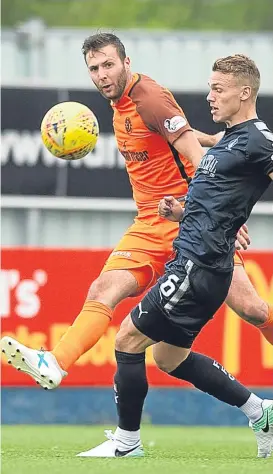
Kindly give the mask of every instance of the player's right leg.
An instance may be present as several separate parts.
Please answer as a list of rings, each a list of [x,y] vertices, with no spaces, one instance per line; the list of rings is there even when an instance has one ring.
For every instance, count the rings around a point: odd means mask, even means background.
[[[139,331],[133,323],[129,314],[122,323],[116,342],[117,349],[115,352],[117,364],[117,371],[114,379],[115,401],[117,406],[118,416],[118,426],[114,433],[107,431],[106,436],[108,440],[93,448],[78,454],[81,457],[111,457],[132,456],[137,457],[144,456],[140,435],[140,423],[142,410],[144,402],[148,389],[148,382],[146,377],[145,364],[145,352],[146,348],[155,342]]]
[[[42,387],[46,389],[54,389],[59,385],[69,369],[81,355],[94,346],[106,330],[112,317],[113,310],[118,303],[128,296],[137,293],[138,285],[134,275],[129,271],[123,269],[121,270],[112,270],[102,274],[94,281],[89,290],[87,298],[80,313],[55,347],[52,352],[46,351],[42,349],[38,350],[29,348],[8,336],[3,337],[1,341],[1,349],[7,358],[9,364],[21,371],[29,375]]]
[[[56,388],[60,383],[63,377],[80,356],[93,347],[107,329],[116,305],[128,296],[135,296],[155,282],[158,271],[163,270],[166,259],[166,244],[163,238],[164,234],[161,229],[162,224],[152,226],[138,220],[130,227],[108,259],[98,279],[94,281],[89,290],[87,298],[80,313],[55,347],[52,352],[31,349],[8,337],[3,338],[1,342],[2,350],[8,358],[8,362],[16,368],[30,375],[44,388],[49,389]],[[172,222],[170,228],[175,229]],[[170,248],[172,240],[170,239]]]

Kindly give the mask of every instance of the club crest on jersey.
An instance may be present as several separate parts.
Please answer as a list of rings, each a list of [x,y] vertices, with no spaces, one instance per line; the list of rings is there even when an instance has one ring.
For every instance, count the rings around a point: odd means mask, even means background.
[[[130,134],[132,131],[132,123],[130,118],[128,117],[126,117],[125,122],[125,129],[128,134]]]
[[[174,133],[183,127],[187,124],[187,120],[184,117],[180,116],[175,116],[170,119],[166,119],[164,122],[164,126],[170,133]]]
[[[218,160],[212,154],[208,154],[203,157],[199,165],[198,170],[199,171],[212,177],[215,177],[216,170],[216,166],[218,162]]]

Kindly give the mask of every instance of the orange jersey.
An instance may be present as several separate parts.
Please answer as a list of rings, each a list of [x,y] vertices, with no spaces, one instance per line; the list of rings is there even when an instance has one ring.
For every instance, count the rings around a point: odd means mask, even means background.
[[[181,196],[187,192],[189,182],[194,173],[192,165],[176,151],[173,145],[176,139],[186,131],[191,129],[182,110],[178,105],[171,93],[146,75],[134,74],[121,99],[116,103],[112,105],[114,111],[113,124],[119,150],[125,159],[126,166],[133,192],[133,196],[137,206],[139,217],[148,217],[154,214],[157,210],[160,199],[166,195]]]

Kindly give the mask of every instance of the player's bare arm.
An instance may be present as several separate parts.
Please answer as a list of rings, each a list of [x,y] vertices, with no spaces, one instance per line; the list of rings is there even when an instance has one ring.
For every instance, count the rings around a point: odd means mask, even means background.
[[[202,158],[204,155],[204,151],[192,130],[187,130],[182,134],[174,141],[173,145],[178,152],[182,155],[189,161],[190,161],[195,169],[197,169],[200,163]]]
[[[215,146],[222,138],[224,134],[224,131],[219,132],[215,134],[211,135],[205,133],[195,129],[193,129],[194,132],[201,146],[206,147],[210,147],[208,148]]]

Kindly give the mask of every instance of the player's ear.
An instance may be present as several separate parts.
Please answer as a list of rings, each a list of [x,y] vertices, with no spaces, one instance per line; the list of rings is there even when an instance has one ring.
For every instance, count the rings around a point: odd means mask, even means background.
[[[251,95],[251,93],[252,91],[250,86],[243,86],[240,94],[240,99],[243,101],[247,100]]]
[[[126,57],[124,61],[124,63],[126,70],[129,70],[130,68],[131,62],[129,57]]]

